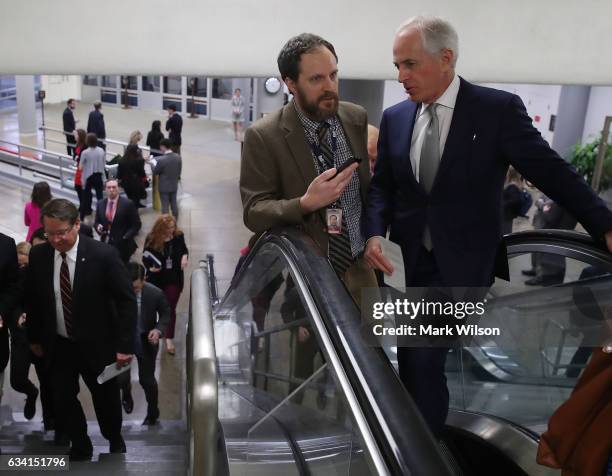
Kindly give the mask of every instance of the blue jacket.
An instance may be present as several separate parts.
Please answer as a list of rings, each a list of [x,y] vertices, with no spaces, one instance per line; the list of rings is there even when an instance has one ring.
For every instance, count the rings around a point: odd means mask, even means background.
[[[601,238],[605,232],[612,229],[612,214],[571,165],[552,150],[533,125],[520,98],[511,93],[474,85],[462,79],[448,136],[436,178],[429,195],[417,181],[411,168],[410,153],[412,133],[419,104],[406,100],[385,110],[382,117],[378,147],[378,157],[368,196],[366,227],[366,236],[385,236],[389,226],[391,240],[401,245],[404,258],[407,286],[411,283],[425,224],[430,228],[434,255],[446,286],[487,286],[492,283],[496,269],[501,276],[507,273],[507,259],[501,238],[502,196],[506,172],[510,163],[529,181],[577,218],[594,238]]]

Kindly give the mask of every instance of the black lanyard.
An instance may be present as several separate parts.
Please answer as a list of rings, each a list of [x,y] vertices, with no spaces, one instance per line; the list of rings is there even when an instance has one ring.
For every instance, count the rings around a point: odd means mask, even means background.
[[[329,165],[324,158],[322,150],[319,144],[314,141],[309,140],[308,142],[313,154],[322,170],[325,171],[334,166],[329,167]],[[330,131],[332,139],[332,152],[333,158],[335,158],[337,147],[337,139],[335,131]],[[315,132],[315,136],[317,135]]]

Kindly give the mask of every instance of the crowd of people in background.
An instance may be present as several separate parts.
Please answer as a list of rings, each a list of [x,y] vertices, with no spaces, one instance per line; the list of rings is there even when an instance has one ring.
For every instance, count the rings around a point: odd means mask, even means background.
[[[141,222],[134,200],[121,196],[118,178],[105,179],[103,152],[94,133],[86,133],[84,149],[83,134],[78,134],[74,147],[80,169],[80,210],[68,200],[54,198],[47,182],[38,182],[33,187],[30,200],[24,208],[24,225],[28,227],[26,240],[15,245],[13,240],[0,234],[2,249],[0,311],[0,373],[10,364],[10,385],[16,391],[25,395],[24,416],[28,421],[35,417],[37,400],[40,395],[44,431],[54,431],[54,445],[70,445],[69,457],[73,460],[89,460],[92,455],[92,446],[79,400],[77,378],[82,377],[90,391],[103,436],[109,440],[111,453],[126,452],[125,444],[121,436],[121,406],[128,415],[134,409],[129,372],[102,384],[96,380],[105,366],[117,360],[117,366],[126,365],[135,356],[138,363],[138,377],[147,401],[147,413],[142,425],[155,425],[160,415],[155,365],[160,343],[165,341],[166,353],[175,355],[176,308],[184,285],[189,253],[184,236],[173,216],[161,214],[145,238],[142,259],[135,254]],[[80,220],[89,213],[91,189],[99,193],[92,228]],[[28,377],[31,364],[35,367],[39,388]],[[171,150],[170,141],[161,139],[161,151]]]
[[[144,208],[142,201],[147,199],[151,181],[145,170],[146,163],[150,165],[153,177],[158,176],[161,185],[159,190],[162,212],[167,214],[170,210],[178,218],[177,192],[182,170],[182,160],[180,155],[183,121],[172,104],[167,107],[168,117],[165,127],[169,138],[164,137],[159,119],[152,122],[151,129],[147,134],[146,145],[150,151],[146,158],[139,144],[143,139],[143,134],[138,129],[132,132],[121,156],[106,161],[106,129],[101,101],[94,102],[93,109],[89,114],[87,130],[75,127],[79,121],[75,116],[76,100],[70,98],[63,113],[63,127],[67,143],[67,153],[74,158],[77,168],[74,178],[74,185],[79,201],[80,220],[92,214],[92,189],[95,193],[99,202],[103,195],[103,182],[108,174],[107,165],[117,165],[115,174],[127,196],[137,208]],[[237,107],[241,107],[240,118],[244,113],[244,100],[240,100]],[[159,167],[158,160],[164,164]]]

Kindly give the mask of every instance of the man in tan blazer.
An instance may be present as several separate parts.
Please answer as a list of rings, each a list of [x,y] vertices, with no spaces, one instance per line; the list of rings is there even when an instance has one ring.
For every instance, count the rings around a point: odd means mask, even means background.
[[[362,227],[365,198],[370,176],[367,158],[367,114],[362,107],[338,100],[337,58],[333,45],[316,35],[302,34],[289,40],[279,54],[278,63],[281,76],[294,98],[283,108],[257,121],[246,131],[242,157],[240,183],[245,225],[257,235],[275,226],[294,225],[303,228],[329,258],[333,267],[358,303],[361,287],[377,287],[375,275],[362,259],[365,242]],[[339,173],[337,169],[353,158],[365,159],[358,164],[354,163]]]

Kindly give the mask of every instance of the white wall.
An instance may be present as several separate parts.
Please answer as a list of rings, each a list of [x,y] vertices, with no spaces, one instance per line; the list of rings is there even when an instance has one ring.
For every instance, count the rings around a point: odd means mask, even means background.
[[[83,85],[81,91],[81,100],[90,103],[100,100],[100,87],[98,86]]]
[[[604,120],[607,115],[612,115],[612,87],[593,87],[590,92],[589,101],[582,140],[583,143],[591,141],[600,134],[604,125]]]
[[[334,43],[339,54],[341,77],[356,79],[391,79],[395,74],[391,59],[391,45],[394,32],[400,22],[412,15],[425,12],[443,16],[455,24],[460,37],[460,68],[465,77],[473,81],[612,85],[612,69],[602,61],[602,45],[612,45],[612,3],[608,0],[584,0],[577,2],[550,0],[475,0],[465,1],[437,0],[350,0],[295,2],[283,0],[185,0],[170,3],[166,0],[106,0],[102,9],[99,0],[3,0],[0,22],[0,44],[11,46],[3,48],[2,65],[4,74],[78,74],[197,74],[217,77],[264,76],[277,74],[275,60],[280,48],[289,37],[304,31],[316,32]],[[90,21],[72,21],[79,12],[95,12],[95,29]]]
[[[561,90],[561,86],[557,85],[520,84],[511,84],[489,83],[481,85],[511,92],[519,96],[523,101],[527,110],[528,115],[532,118],[534,126],[538,129],[544,138],[551,144],[553,136],[553,132],[549,131],[550,117],[557,114]]]
[[[43,75],[41,78],[41,84],[40,88],[46,92],[45,102],[49,104],[65,102],[72,97],[77,100],[81,100],[82,77],[74,75],[70,76],[48,75]]]

